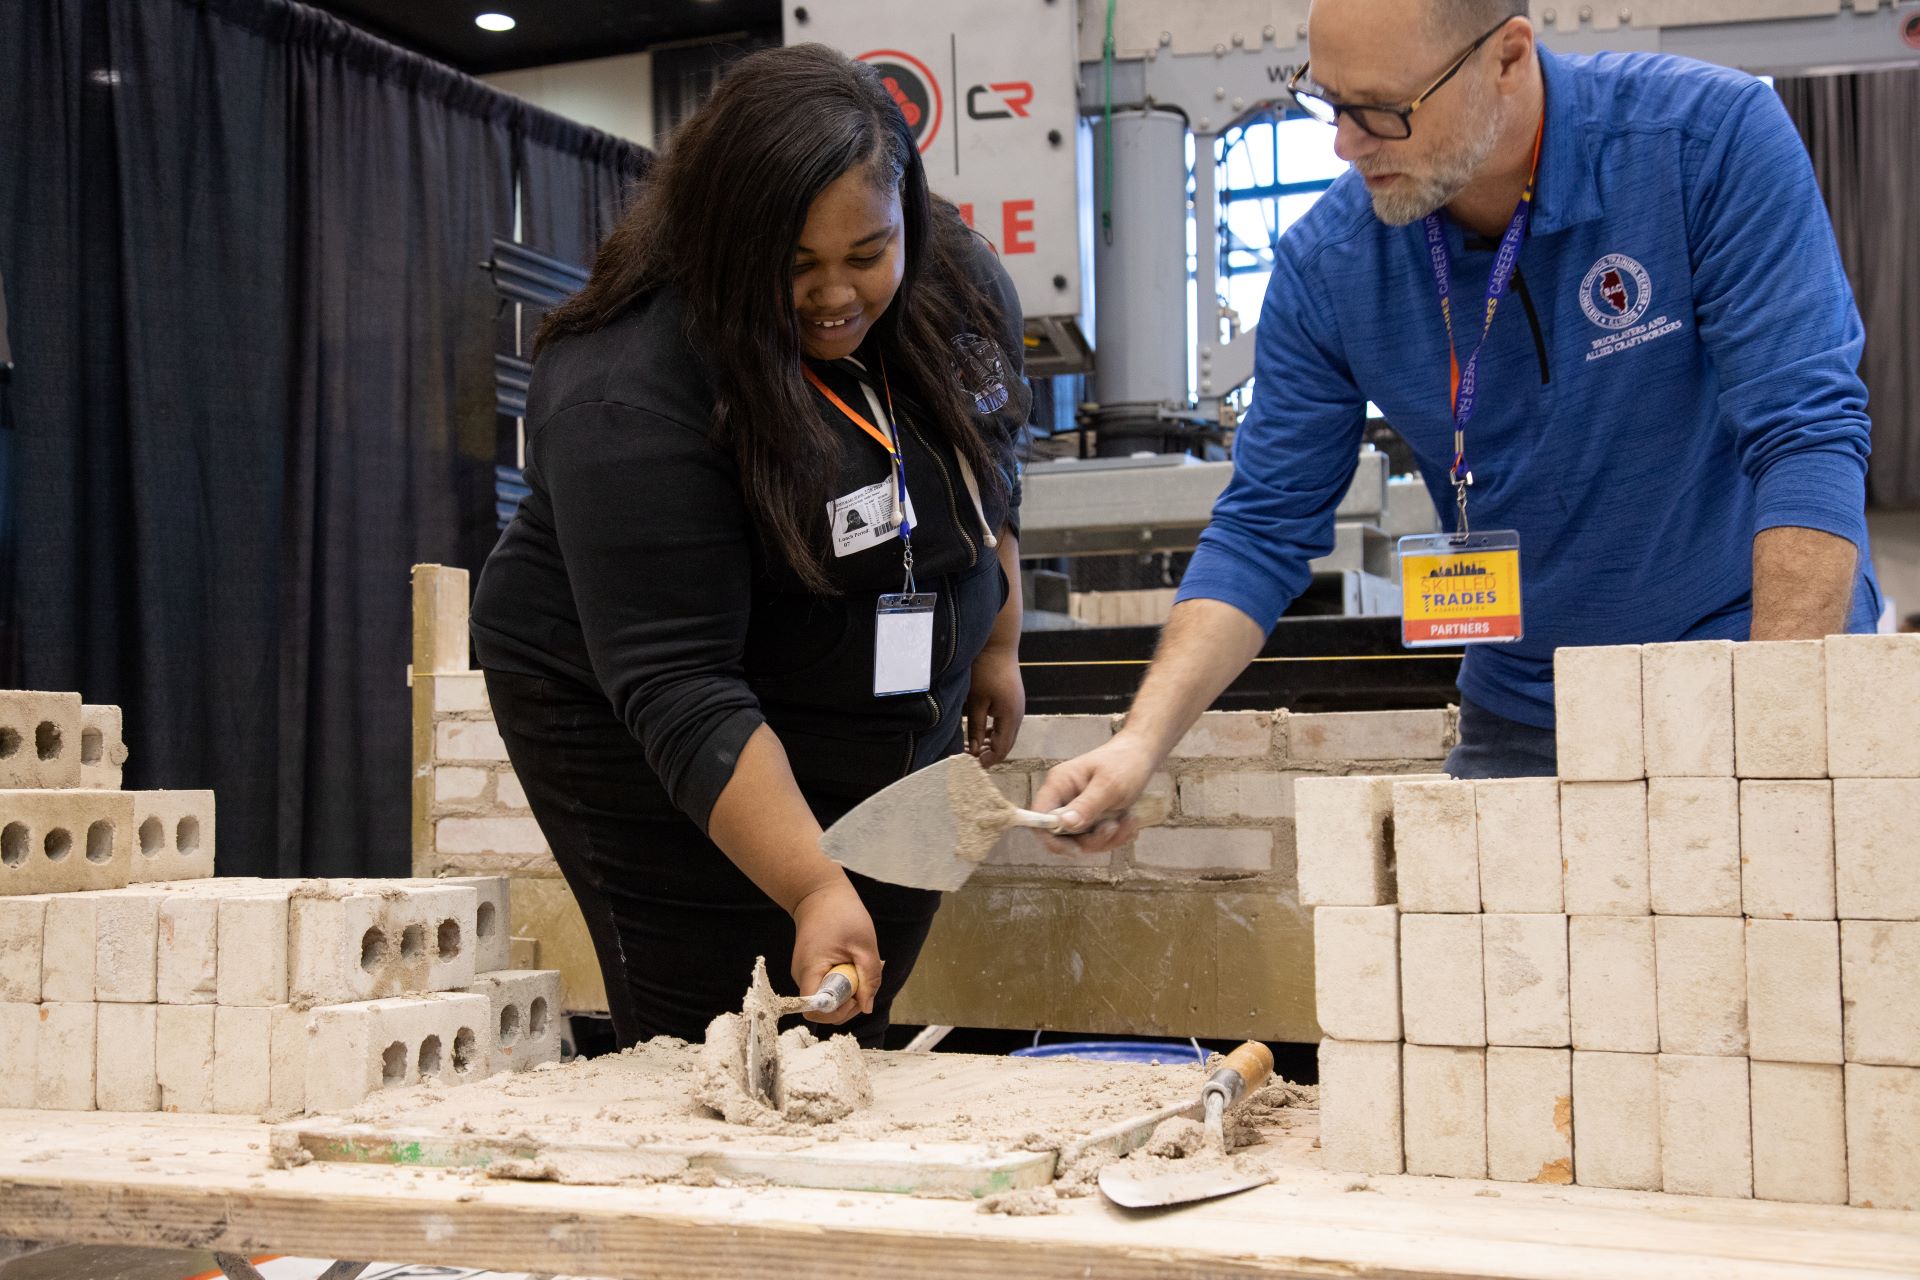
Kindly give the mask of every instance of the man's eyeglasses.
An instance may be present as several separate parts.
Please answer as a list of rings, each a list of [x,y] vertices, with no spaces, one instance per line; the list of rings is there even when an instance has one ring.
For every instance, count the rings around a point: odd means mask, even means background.
[[[1336,103],[1322,94],[1301,88],[1311,63],[1303,63],[1289,80],[1287,88],[1301,109],[1311,117],[1329,125],[1337,125],[1340,115],[1348,115],[1367,134],[1385,140],[1403,140],[1411,136],[1411,117],[1423,103],[1458,73],[1468,60],[1483,44],[1507,25],[1508,17],[1478,38],[1426,89],[1405,105],[1399,106]]]

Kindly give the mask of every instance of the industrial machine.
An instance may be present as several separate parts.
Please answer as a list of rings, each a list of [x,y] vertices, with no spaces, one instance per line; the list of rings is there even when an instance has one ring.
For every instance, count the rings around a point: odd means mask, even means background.
[[[1304,57],[1308,0],[966,0],[934,8],[881,0],[810,0],[783,10],[786,42],[823,41],[879,67],[919,134],[932,186],[956,201],[998,248],[1027,310],[1027,372],[1077,392],[1077,448],[1039,447],[1024,479],[1022,556],[1050,562],[1026,583],[1033,626],[1050,630],[1078,625],[1074,602],[1089,591],[1171,587],[1232,470],[1225,451],[1253,372],[1254,320],[1225,305],[1226,223],[1219,157],[1250,121],[1282,119],[1292,105],[1284,86]],[[1661,50],[1768,74],[1807,74],[1920,64],[1920,0],[1621,0],[1609,7],[1581,0],[1533,0],[1532,17],[1544,43],[1561,52]],[[1338,514],[1336,546],[1295,612],[1346,615],[1352,625],[1315,631],[1336,653],[1367,653],[1399,609],[1393,537],[1439,527],[1426,486],[1368,448]],[[1045,642],[1062,662],[1088,642],[1050,634]]]

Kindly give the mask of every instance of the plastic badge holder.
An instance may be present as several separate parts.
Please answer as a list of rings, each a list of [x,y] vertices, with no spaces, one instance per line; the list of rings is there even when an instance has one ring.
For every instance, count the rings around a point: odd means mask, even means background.
[[[934,613],[936,593],[927,592],[903,593],[879,595],[876,620],[873,694],[878,697],[928,692],[930,685]]]
[[[1403,594],[1403,646],[1410,648],[1519,641],[1524,635],[1519,560],[1519,534],[1508,529],[1462,534],[1429,534],[1404,536],[1398,542]]]

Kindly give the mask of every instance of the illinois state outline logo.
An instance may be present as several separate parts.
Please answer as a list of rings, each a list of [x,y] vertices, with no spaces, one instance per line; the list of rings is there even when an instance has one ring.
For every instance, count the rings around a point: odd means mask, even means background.
[[[1651,280],[1647,270],[1636,260],[1624,254],[1609,254],[1598,260],[1590,269],[1583,280],[1580,292],[1581,307],[1589,320],[1599,327],[1610,330],[1624,329],[1637,323],[1650,307],[1652,296]]]

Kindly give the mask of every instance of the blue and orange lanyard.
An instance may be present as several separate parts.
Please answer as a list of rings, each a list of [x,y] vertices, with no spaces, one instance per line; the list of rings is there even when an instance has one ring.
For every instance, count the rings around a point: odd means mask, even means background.
[[[1517,269],[1518,256],[1528,231],[1544,127],[1544,115],[1537,131],[1528,178],[1509,225],[1501,238],[1487,287],[1481,333],[1463,368],[1458,358],[1451,314],[1451,255],[1439,210],[1426,215],[1424,227],[1449,346],[1451,412],[1454,429],[1454,457],[1448,476],[1455,489],[1458,512],[1457,533],[1468,534],[1467,491],[1473,479],[1465,465],[1464,438],[1466,425],[1476,408],[1478,362],[1501,299],[1505,298]]]
[[[879,367],[891,434],[882,431],[864,415],[852,408],[819,377],[812,368],[802,364],[802,372],[808,382],[845,416],[886,450],[892,462],[896,493],[896,504],[906,572],[906,591],[915,591],[911,542],[912,524],[908,514],[906,473],[903,455],[898,443],[895,412],[884,364]]]

